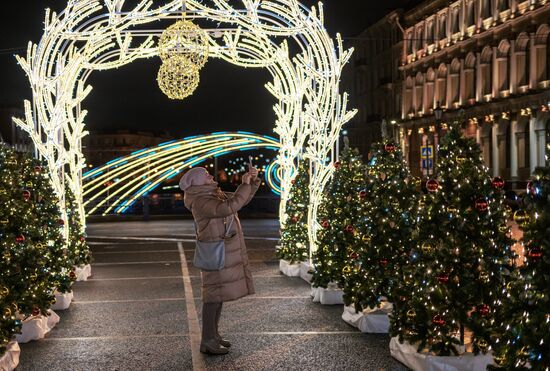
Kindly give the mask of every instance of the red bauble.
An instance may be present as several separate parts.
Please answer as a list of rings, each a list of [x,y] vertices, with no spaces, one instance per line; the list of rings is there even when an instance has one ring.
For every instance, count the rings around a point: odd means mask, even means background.
[[[438,181],[434,179],[431,179],[426,182],[426,187],[428,191],[433,193],[438,191],[439,185]]]
[[[484,198],[478,198],[475,202],[475,207],[478,211],[482,212],[487,211],[488,207],[488,203],[486,199]]]
[[[65,224],[64,220],[60,218],[60,219],[57,220],[58,225],[63,226]]]
[[[291,182],[292,185],[295,185],[296,184],[296,180],[294,179],[292,179]]]
[[[490,307],[486,304],[482,304],[477,307],[477,312],[482,316],[488,315],[490,312]]]
[[[432,323],[438,326],[444,326],[446,322],[444,318],[443,317],[439,315],[435,315],[432,319]]]
[[[327,220],[323,220],[321,224],[322,227],[326,229],[330,228],[330,224]]]
[[[359,256],[356,252],[352,252],[350,255],[350,258],[354,260],[357,260]]]
[[[35,316],[37,316],[41,314],[40,308],[36,307],[34,307],[32,311],[32,315]]]
[[[441,283],[445,284],[449,282],[449,276],[446,274],[442,273],[437,276],[439,283]]]
[[[69,276],[72,280],[76,279],[76,273],[73,271],[72,270],[69,274]]]
[[[31,192],[27,190],[23,190],[22,195],[25,201],[28,201],[29,200],[31,196]]]
[[[83,242],[86,240],[85,237],[86,236],[80,236],[80,241]]]
[[[503,189],[505,185],[505,181],[500,177],[495,177],[494,179],[493,177],[492,184],[493,188],[498,189],[496,190],[501,190]]]
[[[384,259],[380,259],[379,262],[379,263],[382,267],[386,267],[389,263],[388,259],[382,258]]]
[[[25,237],[24,235],[20,235],[16,237],[16,242],[21,243],[23,243],[25,241]]]
[[[390,142],[386,144],[385,143],[384,150],[388,152],[394,152],[396,150],[396,146],[395,143],[391,142]]]
[[[34,172],[39,173],[42,171],[42,167],[37,165],[37,166],[34,167]]]
[[[293,216],[292,219],[292,220],[294,223],[298,222],[299,218],[297,216]]]
[[[337,169],[339,169],[341,167],[341,163],[338,161],[334,163],[334,167]]]
[[[540,259],[542,256],[543,255],[542,250],[540,247],[534,247],[530,249],[528,253],[528,257],[532,259]]]
[[[354,227],[352,225],[348,225],[345,227],[345,231],[351,233],[354,231]]]
[[[367,196],[367,192],[364,190],[363,190],[359,192],[359,197],[361,198],[365,198]]]

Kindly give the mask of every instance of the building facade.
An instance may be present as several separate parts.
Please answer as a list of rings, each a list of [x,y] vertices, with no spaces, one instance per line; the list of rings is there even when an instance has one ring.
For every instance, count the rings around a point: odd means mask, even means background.
[[[359,149],[363,156],[367,154],[372,143],[381,140],[381,127],[383,120],[391,128],[392,122],[396,123],[401,115],[401,98],[402,92],[400,74],[399,70],[402,50],[403,35],[394,20],[398,18],[400,10],[387,15],[355,37],[346,40],[346,46],[355,48],[352,59],[344,69],[342,77],[343,90],[349,93],[350,99],[350,106],[358,109],[358,113],[346,126],[351,146]]]
[[[112,133],[104,133],[92,132],[87,136],[83,138],[83,151],[88,167],[95,167],[100,166],[113,159],[130,154],[135,151],[145,148],[151,147],[175,138],[167,134],[157,135],[147,132],[132,132],[128,130],[120,130]]]
[[[400,20],[405,27],[400,60],[402,98],[401,103],[400,139],[412,171],[417,175],[430,176],[437,168],[436,149],[448,123],[461,119],[466,136],[475,137],[482,149],[485,163],[494,177],[499,175],[517,185],[526,180],[537,166],[544,165],[546,145],[550,131],[550,2],[546,0],[463,0],[452,2],[436,0],[425,2],[404,14]],[[436,113],[442,112],[442,117],[436,120]],[[434,158],[430,157],[430,149],[434,150]]]

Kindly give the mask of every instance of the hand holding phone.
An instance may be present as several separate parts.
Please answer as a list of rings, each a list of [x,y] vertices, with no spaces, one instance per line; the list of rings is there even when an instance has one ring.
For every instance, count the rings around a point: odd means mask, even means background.
[[[252,160],[252,156],[249,156],[249,172],[251,176],[252,180],[256,180],[258,176],[258,171],[253,165]]]

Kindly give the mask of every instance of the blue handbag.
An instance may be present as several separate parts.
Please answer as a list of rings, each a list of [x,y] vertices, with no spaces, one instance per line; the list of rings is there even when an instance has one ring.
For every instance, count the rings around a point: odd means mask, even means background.
[[[196,245],[193,262],[194,266],[202,270],[209,271],[218,271],[224,268],[225,262],[225,239],[230,237],[229,234],[235,218],[233,217],[228,227],[226,226],[223,239],[219,241],[200,241],[198,238],[198,229],[196,223],[194,223],[196,235]]]

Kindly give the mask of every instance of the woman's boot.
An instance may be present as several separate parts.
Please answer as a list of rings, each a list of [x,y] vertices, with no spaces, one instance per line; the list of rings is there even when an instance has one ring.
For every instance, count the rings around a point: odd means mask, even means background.
[[[215,329],[216,337],[217,339],[220,344],[221,345],[227,348],[231,347],[231,343],[227,340],[223,339],[219,333],[219,322],[220,320],[222,307],[223,303],[220,303],[216,313]]]
[[[228,349],[221,345],[217,339],[216,334],[216,317],[219,305],[220,307],[222,303],[203,303],[202,318],[203,322],[202,333],[202,338],[200,347],[200,351],[203,353],[218,355],[226,354],[228,353]]]

